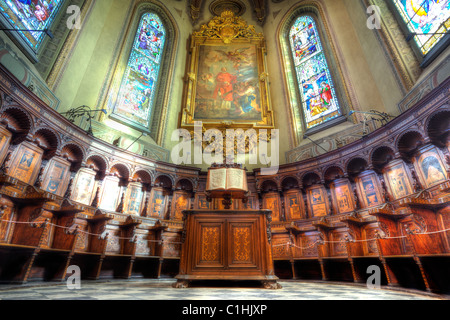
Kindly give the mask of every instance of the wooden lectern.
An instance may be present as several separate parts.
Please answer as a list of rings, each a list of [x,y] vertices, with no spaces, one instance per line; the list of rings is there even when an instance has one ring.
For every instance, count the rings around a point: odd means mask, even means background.
[[[211,202],[213,198],[225,199],[223,201],[225,209],[230,209],[234,199],[242,199],[245,204],[247,202],[249,193],[247,179],[246,170],[242,168],[242,166],[237,164],[227,165],[218,165],[214,164],[208,171],[206,194],[208,202]]]
[[[182,249],[179,275],[175,278],[179,281],[173,286],[177,288],[187,288],[190,282],[200,280],[261,281],[265,289],[280,289],[281,287],[277,282],[278,278],[274,273],[271,242],[271,210],[189,210],[183,211],[184,219],[184,227],[182,239]],[[217,181],[215,185],[222,186],[215,191],[211,191],[210,196],[222,197],[226,196],[244,198],[248,192],[245,178],[245,185],[235,186],[231,191],[226,188],[226,183]],[[226,173],[222,172],[219,176],[226,177]],[[211,187],[210,180],[207,187]]]

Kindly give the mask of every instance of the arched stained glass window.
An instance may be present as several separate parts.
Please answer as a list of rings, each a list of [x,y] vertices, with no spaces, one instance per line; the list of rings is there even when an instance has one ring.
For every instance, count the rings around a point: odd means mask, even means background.
[[[301,16],[296,20],[291,29],[289,35],[294,64],[298,82],[302,103],[302,107],[307,130],[318,126],[336,118],[342,115],[330,72],[316,25],[312,17],[308,16]]]
[[[56,16],[64,1],[65,0],[0,0],[0,10],[2,17],[2,21],[5,27],[12,28],[18,30],[42,30],[49,29],[54,21]],[[34,31],[30,32],[18,31],[22,39],[36,52],[37,52],[45,37],[46,36],[44,32]]]
[[[139,23],[138,30],[134,40],[133,45],[120,89],[118,99],[114,110],[113,115],[120,118],[127,123],[148,130],[154,105],[156,87],[158,82],[166,35],[165,29],[158,15],[151,13],[146,13],[142,17]]]
[[[450,28],[450,0],[393,0],[393,1],[403,20],[411,33],[416,34],[414,38],[423,55],[426,55],[430,50],[434,48],[439,41],[443,38]]]

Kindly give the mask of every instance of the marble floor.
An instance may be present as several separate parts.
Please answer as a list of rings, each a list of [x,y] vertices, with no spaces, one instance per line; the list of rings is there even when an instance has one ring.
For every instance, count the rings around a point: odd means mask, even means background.
[[[435,295],[388,289],[368,289],[367,287],[348,284],[339,284],[319,282],[285,281],[279,281],[284,289],[278,290],[266,290],[246,285],[229,287],[209,285],[198,285],[188,289],[172,289],[173,280],[148,280],[108,281],[101,281],[97,282],[87,281],[81,281],[81,289],[75,290],[69,290],[65,284],[30,284],[22,286],[0,286],[0,300],[155,300],[181,300],[186,301],[205,300],[209,301],[232,300],[250,300],[254,301],[273,300],[442,300],[446,297]]]

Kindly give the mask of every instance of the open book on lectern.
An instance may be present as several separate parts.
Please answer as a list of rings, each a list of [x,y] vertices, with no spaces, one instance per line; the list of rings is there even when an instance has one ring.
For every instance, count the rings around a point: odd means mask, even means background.
[[[208,182],[206,190],[209,191],[248,191],[248,188],[246,171],[242,169],[230,168],[213,168],[208,171]]]

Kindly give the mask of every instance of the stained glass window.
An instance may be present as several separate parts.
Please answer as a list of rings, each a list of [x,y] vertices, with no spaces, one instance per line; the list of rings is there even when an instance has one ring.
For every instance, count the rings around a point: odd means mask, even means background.
[[[119,97],[114,112],[114,114],[132,123],[145,128],[149,128],[155,97],[155,89],[158,81],[166,35],[165,29],[158,15],[151,13],[147,13],[142,16],[130,55],[125,73],[119,93]]]
[[[297,76],[302,103],[302,107],[307,129],[310,129],[319,125],[325,123],[342,115],[328,65],[317,29],[316,24],[312,17],[308,16],[301,16],[294,23],[289,34],[295,69]]]
[[[450,28],[450,0],[392,0],[411,33],[417,34],[414,38],[423,55],[426,55],[444,36]]]
[[[19,30],[44,30],[50,28],[64,0],[0,0],[0,11],[3,17],[11,25],[9,27]],[[36,53],[39,48],[46,35],[44,32],[39,32],[35,31],[31,32],[17,31],[20,35]]]

